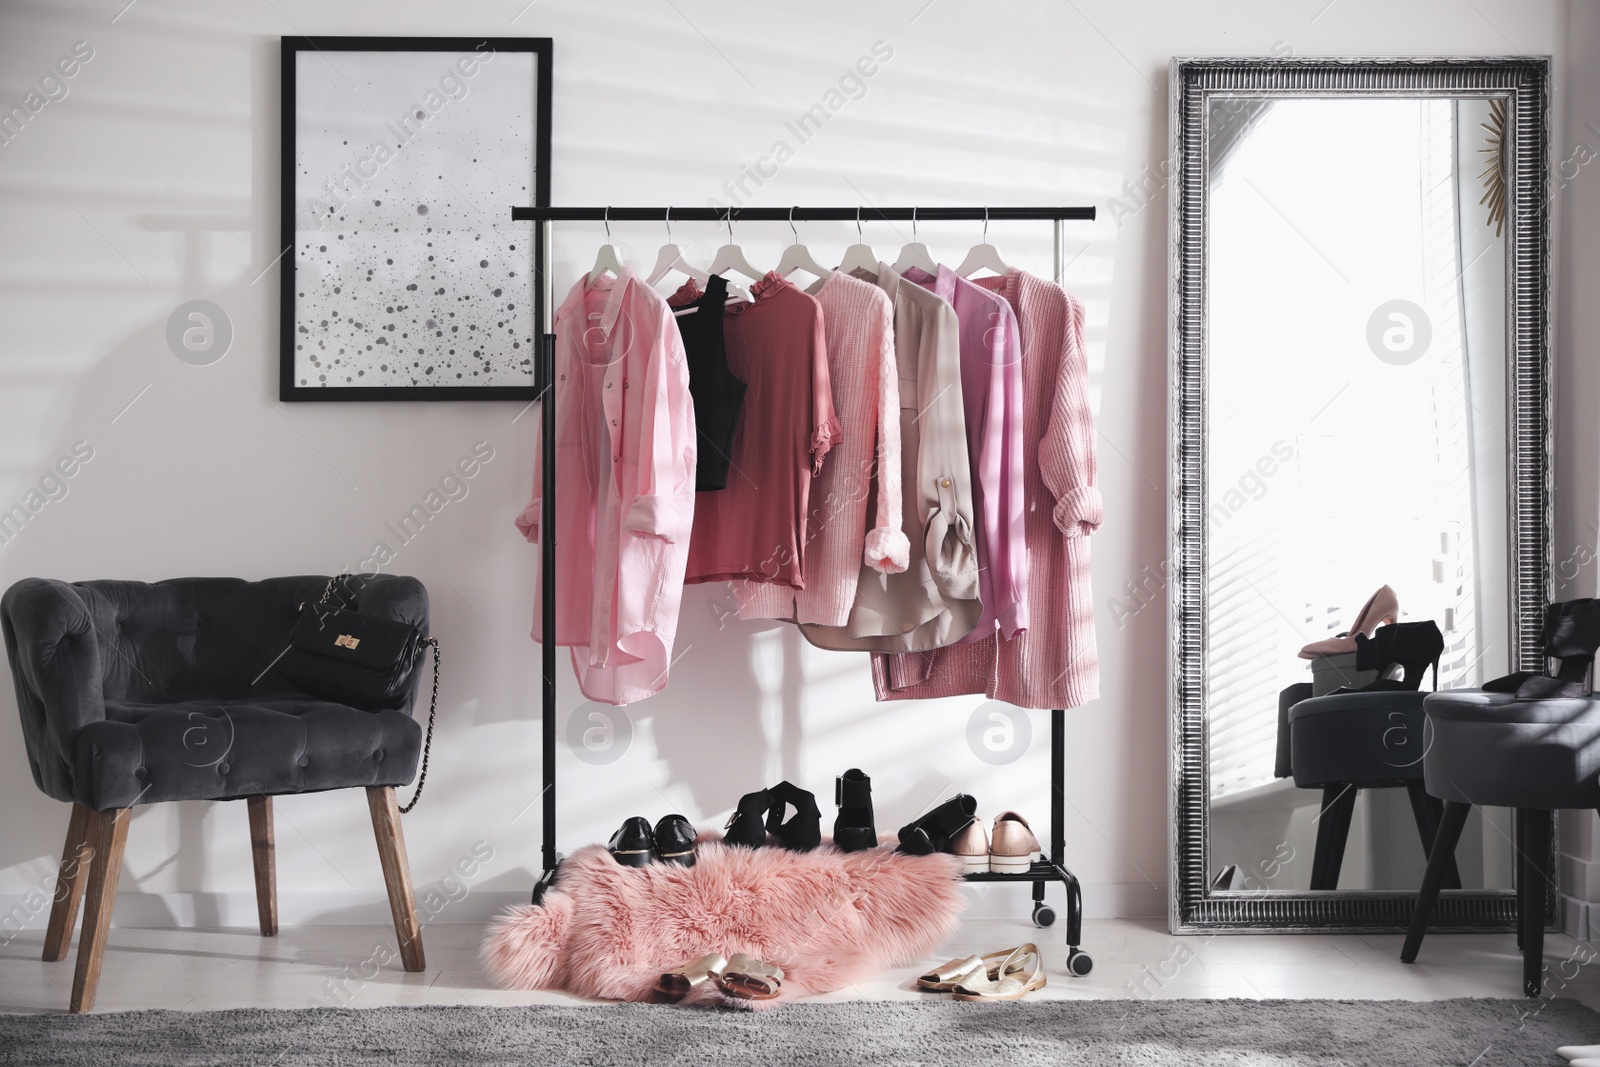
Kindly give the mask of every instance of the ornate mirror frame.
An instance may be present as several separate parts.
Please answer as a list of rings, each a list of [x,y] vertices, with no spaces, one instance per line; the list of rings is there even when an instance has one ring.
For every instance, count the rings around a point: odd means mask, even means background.
[[[1170,928],[1173,932],[1283,930],[1404,931],[1417,893],[1394,891],[1217,891],[1208,886],[1210,831],[1207,713],[1207,305],[1208,217],[1206,117],[1214,97],[1503,97],[1508,101],[1506,187],[1508,430],[1509,595],[1513,669],[1543,670],[1540,630],[1550,588],[1551,502],[1549,155],[1550,62],[1544,57],[1486,58],[1180,58],[1171,67],[1171,115],[1169,536],[1171,809]],[[1430,930],[1513,929],[1515,892],[1480,890],[1442,894]],[[1547,917],[1555,914],[1554,888],[1547,895]]]

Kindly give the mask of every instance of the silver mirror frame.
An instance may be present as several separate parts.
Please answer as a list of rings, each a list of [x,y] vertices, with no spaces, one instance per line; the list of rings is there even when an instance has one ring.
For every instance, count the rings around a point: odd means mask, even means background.
[[[1513,160],[1507,184],[1508,396],[1509,590],[1514,669],[1542,670],[1541,619],[1550,594],[1551,531],[1550,284],[1550,60],[1546,57],[1486,58],[1179,58],[1171,66],[1169,473],[1170,745],[1171,854],[1169,926],[1173,933],[1283,931],[1404,932],[1417,894],[1394,891],[1212,891],[1209,886],[1209,803],[1207,711],[1207,429],[1208,421],[1206,116],[1215,97],[1506,97]],[[1516,904],[1513,890],[1442,893],[1429,930],[1514,929]],[[1556,913],[1553,886],[1546,896],[1547,919]]]

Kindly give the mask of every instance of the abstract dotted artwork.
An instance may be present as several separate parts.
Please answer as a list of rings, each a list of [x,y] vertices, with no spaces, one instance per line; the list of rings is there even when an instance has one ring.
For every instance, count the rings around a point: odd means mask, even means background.
[[[511,221],[511,204],[547,204],[549,48],[545,39],[284,38],[284,257],[280,396],[284,400],[531,399],[539,318],[532,226]]]

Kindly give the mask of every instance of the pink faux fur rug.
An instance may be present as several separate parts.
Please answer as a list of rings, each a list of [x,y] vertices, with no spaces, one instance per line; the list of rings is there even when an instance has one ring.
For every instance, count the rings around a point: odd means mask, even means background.
[[[586,846],[567,859],[541,906],[516,906],[494,921],[480,951],[487,972],[501,987],[520,989],[562,989],[585,996],[626,1001],[646,1001],[662,972],[708,953],[746,953],[782,967],[786,975],[777,1002],[733,1001],[705,982],[686,1002],[762,1007],[844,987],[929,953],[950,933],[965,902],[958,859],[950,855],[904,856],[885,848],[846,854],[827,844],[806,854],[773,847],[752,850],[702,839],[696,867],[655,864],[639,869],[619,866],[601,845]]]

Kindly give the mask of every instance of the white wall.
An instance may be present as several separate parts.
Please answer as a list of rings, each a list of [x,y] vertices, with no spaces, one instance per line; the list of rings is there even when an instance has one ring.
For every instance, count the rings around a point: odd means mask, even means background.
[[[1563,48],[1567,4],[1554,0],[1394,3],[1371,0],[1019,3],[900,0],[883,6],[820,0],[801,5],[534,2],[209,3],[8,3],[0,11],[0,100],[10,103],[80,39],[95,56],[0,156],[0,503],[10,505],[80,438],[95,457],[0,555],[0,580],[326,572],[352,563],[477,440],[496,449],[484,473],[395,562],[428,583],[447,660],[430,794],[405,824],[417,881],[435,882],[480,839],[495,853],[471,894],[437,916],[466,919],[526,893],[537,867],[538,651],[526,638],[535,555],[511,527],[530,485],[533,424],[514,404],[277,404],[278,42],[279,34],[543,34],[555,37],[554,202],[700,205],[760,156],[879,39],[894,57],[751,201],[758,204],[1099,204],[1102,220],[1069,228],[1065,284],[1087,301],[1106,523],[1093,545],[1104,697],[1071,713],[1066,838],[1092,913],[1161,914],[1166,870],[1166,628],[1160,590],[1119,627],[1109,604],[1158,569],[1165,554],[1166,191],[1127,192],[1166,154],[1167,63],[1174,54],[1549,54]],[[831,820],[831,777],[855,764],[875,775],[881,825],[891,830],[937,795],[964,788],[989,816],[1009,806],[1047,823],[1046,716],[1035,716],[1032,750],[1007,768],[978,762],[963,739],[978,698],[877,706],[863,658],[811,651],[789,630],[719,624],[717,591],[701,587],[686,597],[673,682],[664,695],[630,710],[633,744],[615,765],[593,769],[562,751],[563,844],[602,840],[625,814],[677,811],[717,825],[743,792],[786,776],[817,791]],[[125,921],[253,922],[243,806],[184,803],[140,811],[131,828],[119,915]],[[382,919],[380,875],[360,794],[334,793],[279,802],[279,869],[286,920]],[[0,893],[18,895],[49,877],[67,813],[31,786],[10,693],[0,696]],[[163,323],[179,302],[205,297],[224,307],[237,332],[231,353],[210,368],[184,365],[167,350]],[[1039,228],[994,225],[990,235],[1022,266],[1048,271],[1048,240]],[[599,227],[566,227],[559,242],[559,286],[592,254]],[[922,227],[936,254],[960,256],[977,226]],[[660,227],[616,227],[632,260],[652,260]],[[678,237],[701,260],[722,240],[717,227],[678,225]],[[745,228],[755,261],[772,261],[787,228]],[[802,232],[834,255],[854,228],[814,226]],[[876,224],[867,237],[890,254],[909,228]],[[563,711],[581,702],[569,675],[563,678]],[[1150,205],[1113,218],[1111,198]],[[1600,322],[1573,323],[1593,341]],[[1593,443],[1581,469],[1594,481]]]

